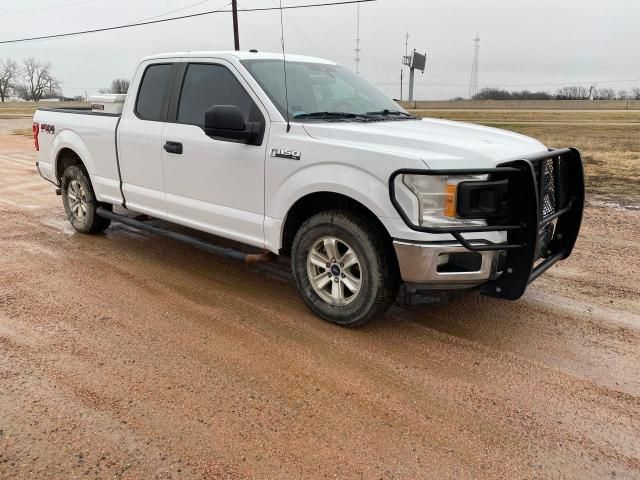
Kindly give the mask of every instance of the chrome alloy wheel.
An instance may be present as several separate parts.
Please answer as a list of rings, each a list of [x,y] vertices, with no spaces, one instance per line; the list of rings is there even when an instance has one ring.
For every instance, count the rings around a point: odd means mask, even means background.
[[[80,182],[74,179],[69,182],[66,192],[70,209],[75,218],[79,221],[84,221],[88,210],[88,204],[85,191]]]
[[[343,241],[335,237],[323,237],[314,244],[307,255],[307,274],[312,287],[319,296],[327,303],[338,306],[347,305],[354,301],[360,292],[362,285],[362,276],[360,262],[357,256],[350,246]]]

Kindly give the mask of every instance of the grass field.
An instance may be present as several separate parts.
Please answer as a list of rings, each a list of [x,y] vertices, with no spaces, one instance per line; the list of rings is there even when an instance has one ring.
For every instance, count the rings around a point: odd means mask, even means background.
[[[464,121],[510,130],[534,137],[551,147],[575,146],[582,152],[585,165],[586,183],[590,200],[596,200],[616,202],[627,206],[640,205],[640,111],[565,111],[479,110],[418,110],[411,112],[419,116]]]
[[[606,111],[588,110],[575,111],[561,110],[484,110],[415,110],[411,113],[424,117],[441,118],[481,124],[514,131],[537,138],[547,145],[553,147],[574,146],[580,149],[584,159],[588,193],[590,200],[609,201],[629,206],[640,206],[640,111],[610,110]],[[12,103],[0,104],[0,119],[27,118],[32,116],[36,108],[34,103]],[[83,104],[75,103],[63,104],[57,103],[41,104],[41,106],[78,106]],[[31,135],[30,128],[18,128],[15,133],[27,135]]]
[[[52,108],[61,107],[70,107],[87,106],[87,103],[79,102],[41,102],[37,103],[29,102],[7,102],[3,103],[0,103],[0,119],[8,119],[28,117],[32,116],[38,107]]]

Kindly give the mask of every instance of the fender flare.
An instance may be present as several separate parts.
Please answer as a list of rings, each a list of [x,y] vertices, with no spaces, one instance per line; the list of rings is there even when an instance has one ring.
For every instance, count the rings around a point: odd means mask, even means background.
[[[72,151],[77,155],[89,174],[90,176],[95,170],[91,155],[86,145],[80,136],[71,130],[67,129],[57,132],[57,134],[52,143],[51,154],[51,162],[56,179],[59,181],[58,174],[58,165],[62,151],[67,149]]]
[[[378,217],[397,217],[398,215],[389,199],[387,181],[383,181],[367,171],[355,166],[348,166],[342,163],[325,163],[313,165],[295,172],[289,177],[283,180],[279,187],[272,195],[267,215],[280,220],[284,222],[292,207],[302,198],[310,194],[326,192],[343,195],[361,204]],[[338,171],[339,177],[335,178]]]

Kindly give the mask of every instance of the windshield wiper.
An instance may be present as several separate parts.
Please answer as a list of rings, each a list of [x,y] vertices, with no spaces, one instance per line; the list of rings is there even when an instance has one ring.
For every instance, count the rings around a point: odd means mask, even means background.
[[[396,110],[385,109],[380,111],[367,112],[367,115],[380,116],[400,116],[404,117],[408,119],[415,119],[416,117],[408,113],[402,111]]]
[[[322,112],[303,113],[295,115],[293,119],[342,119],[365,118],[363,119],[369,118],[365,115],[362,115],[353,113],[343,112],[333,112],[326,111]]]
[[[348,120],[352,119],[360,121],[370,122],[381,121],[387,117],[392,116],[405,119],[415,119],[416,117],[405,112],[394,110],[388,110],[387,109],[377,112],[369,112],[362,114],[349,112],[329,111],[314,112],[297,114],[293,118],[297,120],[302,119],[338,120]]]

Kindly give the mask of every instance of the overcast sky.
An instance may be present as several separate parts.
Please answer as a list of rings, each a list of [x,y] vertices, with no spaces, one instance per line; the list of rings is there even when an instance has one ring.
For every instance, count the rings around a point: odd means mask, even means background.
[[[558,83],[596,82],[599,87],[619,89],[640,86],[640,0],[378,0],[361,6],[361,74],[392,97],[399,97],[399,79],[406,32],[410,34],[409,47],[428,52],[427,71],[417,75],[416,98],[439,99],[467,95],[473,54],[473,39],[477,31],[481,36],[480,83],[486,86],[528,85],[532,89],[555,90]],[[0,58],[20,59],[31,56],[51,62],[54,73],[61,81],[66,95],[90,94],[108,85],[113,77],[131,77],[140,57],[160,52],[186,50],[227,50],[233,48],[231,14],[215,14],[203,17],[123,30],[59,39],[0,46]],[[23,0],[11,2],[0,1],[0,40],[104,27],[146,19],[193,4],[199,0]],[[327,58],[354,68],[356,5],[287,10],[285,18],[287,51]],[[278,12],[240,13],[241,48],[277,52],[280,47],[280,25]],[[231,0],[210,0],[170,16],[221,8]],[[240,8],[275,6],[278,0],[239,0]],[[284,5],[318,3],[318,0],[283,0]],[[632,82],[611,81],[638,79]]]

